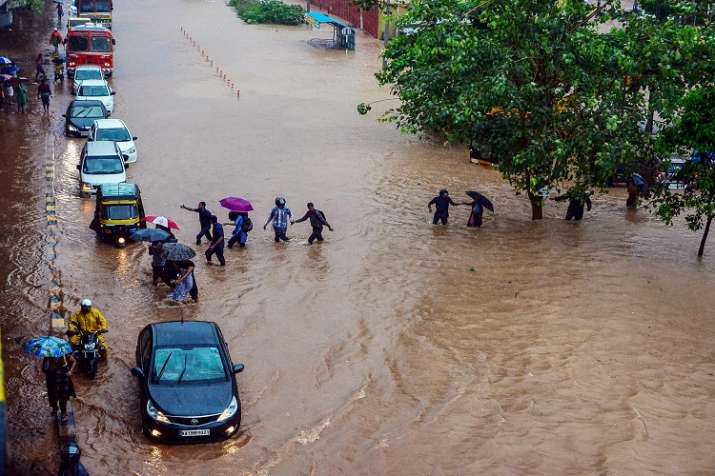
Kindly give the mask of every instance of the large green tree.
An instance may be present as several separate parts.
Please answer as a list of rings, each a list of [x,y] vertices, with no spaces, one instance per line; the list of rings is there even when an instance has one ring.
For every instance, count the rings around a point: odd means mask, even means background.
[[[412,26],[410,34],[398,36],[388,44],[385,52],[386,68],[377,76],[380,82],[391,86],[401,103],[386,116],[405,131],[441,136],[450,141],[474,144],[497,162],[500,171],[519,193],[526,193],[531,201],[533,219],[542,218],[542,189],[565,184],[586,191],[601,184],[622,158],[633,156],[638,133],[636,96],[622,74],[624,57],[617,39],[604,32],[606,23],[619,13],[617,2],[603,1],[599,7],[582,0],[414,0],[401,23]]]
[[[702,256],[715,213],[715,148],[715,86],[691,90],[682,102],[682,113],[670,128],[663,131],[662,141],[666,143],[666,150],[670,150],[669,146],[687,152],[691,150],[699,151],[697,160],[688,161],[676,175],[667,178],[684,184],[684,189],[672,191],[666,182],[655,188],[655,197],[654,202],[656,215],[667,224],[671,224],[676,217],[682,214],[691,230],[696,231],[704,229],[699,249],[698,256]]]

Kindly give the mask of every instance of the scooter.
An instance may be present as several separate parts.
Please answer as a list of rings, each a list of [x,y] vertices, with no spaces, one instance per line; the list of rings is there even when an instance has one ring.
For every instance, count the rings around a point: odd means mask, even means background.
[[[102,357],[98,335],[108,331],[100,330],[94,333],[81,333],[79,348],[76,352],[77,360],[81,371],[85,372],[90,378],[94,378],[96,375],[98,362]]]

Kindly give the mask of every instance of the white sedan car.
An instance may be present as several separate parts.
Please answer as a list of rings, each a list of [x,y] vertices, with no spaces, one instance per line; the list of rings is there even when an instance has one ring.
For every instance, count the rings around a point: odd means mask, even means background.
[[[104,75],[102,70],[100,66],[91,64],[83,64],[76,67],[73,79],[73,93],[77,94],[80,85],[83,81],[90,80],[105,80]]]
[[[131,164],[137,162],[137,152],[135,144],[137,137],[132,135],[124,122],[119,119],[100,119],[94,121],[89,137],[89,141],[113,141],[118,145],[125,159],[125,164]]]
[[[85,80],[80,83],[77,93],[76,100],[98,100],[103,103],[109,114],[113,112],[114,100],[113,95],[115,94],[105,80]]]

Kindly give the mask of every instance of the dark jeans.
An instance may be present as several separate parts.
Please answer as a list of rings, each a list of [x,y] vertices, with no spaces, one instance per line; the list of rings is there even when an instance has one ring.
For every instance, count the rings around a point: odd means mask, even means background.
[[[320,242],[324,241],[322,234],[323,227],[313,227],[313,229],[312,233],[308,239],[308,243],[311,244],[316,240]]]
[[[565,220],[569,220],[573,219],[577,221],[583,219],[584,209],[584,204],[580,203],[576,201],[570,201]]]
[[[448,221],[448,214],[445,213],[435,212],[433,219],[433,225],[437,225],[440,220],[443,225],[446,225]]]
[[[202,226],[200,233],[196,236],[196,243],[197,245],[201,243],[201,238],[205,236],[210,242],[212,238],[210,232],[210,225],[206,225],[208,226]]]
[[[229,239],[228,244],[227,243],[228,248],[232,248],[235,243],[238,242],[240,247],[243,248],[245,247],[245,243],[241,243],[240,240],[240,234],[235,234]]]
[[[75,396],[73,384],[68,374],[48,374],[46,376],[46,383],[49,403],[53,411],[57,411],[59,405],[60,412],[66,415],[67,406],[67,402],[70,397]]]
[[[223,244],[208,249],[205,253],[206,258],[207,262],[211,262],[211,257],[215,254],[219,261],[222,266],[225,265],[224,248]]]
[[[286,234],[287,228],[278,228],[274,227],[275,238],[275,242],[283,241],[286,242],[290,240],[286,237]]]

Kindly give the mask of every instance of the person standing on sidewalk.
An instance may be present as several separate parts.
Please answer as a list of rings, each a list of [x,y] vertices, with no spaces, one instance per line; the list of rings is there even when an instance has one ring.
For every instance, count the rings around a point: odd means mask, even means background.
[[[26,88],[22,84],[18,78],[16,78],[16,87],[15,85],[17,100],[17,109],[19,113],[24,113],[28,100],[28,92]]]
[[[50,99],[51,95],[51,89],[48,83],[46,78],[43,78],[40,85],[38,87],[38,97],[41,99],[44,113],[49,113]]]
[[[70,397],[76,397],[72,380],[70,374],[74,366],[74,361],[70,355],[67,355],[57,358],[48,357],[43,360],[42,369],[46,376],[47,393],[53,416],[57,415],[58,405],[60,410],[61,422],[67,421],[67,402]]]
[[[283,241],[286,242],[290,240],[286,235],[287,228],[292,215],[290,209],[285,206],[286,202],[284,198],[278,197],[275,201],[276,206],[272,209],[268,219],[264,225],[264,230],[266,229],[269,223],[273,222],[273,227],[275,235],[275,242]]]
[[[57,30],[59,29],[55,27],[50,37],[49,43],[53,46],[55,55],[59,53],[59,46],[62,42],[63,41],[61,33]]]
[[[303,222],[309,218],[312,229],[312,233],[308,239],[308,243],[312,245],[315,240],[320,242],[324,241],[322,234],[323,227],[327,226],[332,233],[333,229],[327,220],[324,214],[321,210],[316,210],[312,201],[306,204],[308,209],[303,217],[294,221],[291,221],[291,224]]]
[[[57,3],[57,8],[56,6],[57,12],[57,21],[58,27],[60,27],[62,22],[62,18],[64,14],[63,5],[62,3]]]
[[[183,209],[199,213],[199,218],[201,230],[199,234],[196,237],[196,245],[201,245],[201,239],[204,235],[209,241],[213,240],[210,233],[212,213],[206,208],[206,204],[204,201],[200,201],[197,208],[189,208],[182,204],[181,207]]]
[[[221,266],[225,266],[224,249],[224,233],[222,224],[218,222],[218,218],[214,215],[211,216],[211,221],[213,228],[212,232],[213,236],[209,246],[205,253],[207,263],[211,263],[211,258],[215,253]]]

